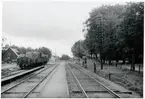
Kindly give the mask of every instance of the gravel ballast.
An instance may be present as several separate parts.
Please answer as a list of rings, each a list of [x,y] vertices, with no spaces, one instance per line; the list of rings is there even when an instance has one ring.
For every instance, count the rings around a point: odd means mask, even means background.
[[[91,71],[80,66],[80,65],[73,63],[70,64],[73,65],[79,68],[89,75],[93,77],[102,83],[109,88],[114,91],[119,92],[118,94],[123,98],[140,98],[140,95],[123,87],[119,85],[114,83],[111,81],[100,76],[99,76]],[[131,93],[133,94],[126,94],[128,93],[132,92]]]

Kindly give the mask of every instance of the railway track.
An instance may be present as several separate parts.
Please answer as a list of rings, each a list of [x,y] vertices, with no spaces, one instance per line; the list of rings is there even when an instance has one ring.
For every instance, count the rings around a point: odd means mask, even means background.
[[[1,79],[1,84],[2,86],[8,84],[6,83],[10,83],[16,80],[21,78],[26,75],[34,72],[44,67],[45,66],[39,66],[41,67],[37,67],[29,70],[25,70],[23,71],[22,69],[22,71],[12,75],[6,77]]]
[[[120,96],[110,89],[97,80],[91,76],[87,74],[78,68],[69,64],[68,67],[69,72],[71,72],[72,76],[71,78],[74,78],[77,83],[77,85],[78,85],[80,89],[79,90],[75,90],[71,93],[76,94],[81,94],[81,98],[120,98]],[[77,98],[79,97],[74,97]]]
[[[42,82],[58,67],[58,63],[57,65],[48,67],[43,69],[38,72],[39,71],[35,71],[38,73],[32,74],[32,75],[17,83],[10,87],[5,90],[4,89],[1,93],[1,97],[4,98],[25,98],[29,96],[31,94],[36,92],[33,92],[41,83]]]

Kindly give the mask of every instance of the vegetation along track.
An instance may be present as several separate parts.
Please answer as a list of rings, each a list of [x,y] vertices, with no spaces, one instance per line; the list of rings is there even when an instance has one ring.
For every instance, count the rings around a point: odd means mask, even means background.
[[[7,75],[5,75],[1,77],[2,79],[10,76],[15,75],[24,71],[26,70],[16,70],[18,71],[14,71]]]
[[[11,75],[7,77],[1,79],[1,84],[2,86],[12,82],[25,76],[29,74],[39,70],[39,69],[44,68],[44,64],[43,66],[37,67],[29,70],[25,70],[21,72],[17,73],[13,75]]]
[[[1,92],[1,97],[4,98],[25,98],[29,96],[39,85],[40,83],[46,79],[48,75],[49,75],[56,69],[58,65],[54,66],[48,67],[47,68],[40,70],[42,71],[37,72],[37,74],[34,74],[23,80],[7,89]]]
[[[120,98],[120,96],[118,95],[110,89],[104,85],[100,82],[98,81],[94,78],[90,76],[81,70],[76,67],[69,64],[68,66],[68,70],[72,73],[73,79],[74,77],[76,81],[79,86],[79,88],[82,90],[77,90],[73,91],[73,94],[82,94],[82,98]],[[76,98],[78,98],[77,96]]]

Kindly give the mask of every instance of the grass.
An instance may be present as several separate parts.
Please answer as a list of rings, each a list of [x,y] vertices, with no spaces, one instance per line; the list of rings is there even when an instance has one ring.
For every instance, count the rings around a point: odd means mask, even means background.
[[[2,76],[7,76],[11,74],[11,73],[15,71],[20,70],[19,66],[16,66],[16,64],[2,64],[1,73]]]
[[[142,72],[139,74],[136,70],[135,72],[131,71],[128,69],[124,68],[120,68],[120,66],[116,67],[114,66],[104,65],[104,67],[102,71],[100,68],[100,63],[94,61],[92,60],[87,60],[87,69],[92,70],[90,71],[94,72],[94,62],[96,63],[96,74],[97,74],[107,79],[109,79],[109,78],[108,74],[111,73],[111,81],[113,81],[113,82],[118,84],[128,89],[129,90],[133,91],[140,94],[140,96],[143,96],[143,72]]]

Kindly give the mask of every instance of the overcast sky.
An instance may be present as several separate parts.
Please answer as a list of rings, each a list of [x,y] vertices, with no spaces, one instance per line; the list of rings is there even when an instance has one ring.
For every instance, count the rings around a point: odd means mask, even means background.
[[[2,35],[3,37],[7,37],[10,42],[11,40],[11,45],[15,45],[20,46],[36,48],[43,46],[45,46],[49,48],[58,55],[60,56],[63,54],[67,54],[72,56],[71,52],[71,48],[75,41],[79,40],[84,38],[84,33],[82,33],[83,26],[83,22],[89,17],[89,13],[94,7],[98,7],[102,4],[117,4],[115,3],[125,4],[126,1],[116,2],[111,1],[105,2],[104,0],[100,0],[100,2],[67,2],[61,1],[45,2],[47,1],[39,2],[42,0],[35,2],[33,1],[29,2],[27,1],[19,2],[16,0],[18,2],[3,2],[2,13]]]

